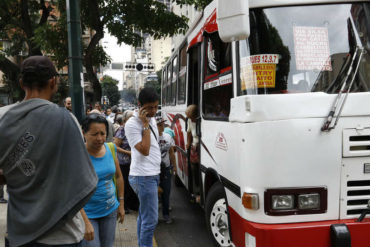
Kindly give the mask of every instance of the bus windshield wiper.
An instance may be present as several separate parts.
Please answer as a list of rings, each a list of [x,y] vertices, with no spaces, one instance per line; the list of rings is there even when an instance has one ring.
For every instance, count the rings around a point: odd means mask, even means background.
[[[346,101],[351,89],[359,67],[364,50],[364,49],[356,29],[354,26],[353,21],[349,19],[350,24],[349,26],[353,32],[355,36],[354,38],[357,45],[355,50],[345,77],[342,84],[339,92],[336,98],[332,108],[328,115],[324,124],[321,129],[321,131],[329,131],[335,128],[339,119],[344,105]],[[347,85],[348,78],[352,72],[356,58],[359,57],[356,63],[356,67],[353,73],[351,81],[349,85],[346,93],[344,97],[342,97],[344,91]],[[333,119],[336,112],[337,112],[335,121],[333,125],[332,124]],[[357,52],[359,54],[357,57]]]

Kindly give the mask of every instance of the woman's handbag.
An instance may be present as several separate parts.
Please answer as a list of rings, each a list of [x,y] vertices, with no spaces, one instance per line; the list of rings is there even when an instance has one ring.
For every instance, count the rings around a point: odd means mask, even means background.
[[[199,154],[197,148],[197,147],[192,145],[190,151],[190,162],[193,163],[199,163]]]
[[[113,142],[111,142],[107,143],[107,144],[112,154],[114,162],[115,162],[116,156],[116,154],[114,144]],[[116,183],[116,178],[114,174],[113,177],[113,182],[114,184],[117,197],[118,199],[118,191]]]

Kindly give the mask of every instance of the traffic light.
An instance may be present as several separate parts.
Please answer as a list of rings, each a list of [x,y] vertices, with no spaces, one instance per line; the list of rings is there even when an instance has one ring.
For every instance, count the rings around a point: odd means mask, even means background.
[[[133,63],[129,62],[125,64],[125,70],[133,71],[137,70],[135,71],[153,72],[154,70],[154,64],[150,63]]]

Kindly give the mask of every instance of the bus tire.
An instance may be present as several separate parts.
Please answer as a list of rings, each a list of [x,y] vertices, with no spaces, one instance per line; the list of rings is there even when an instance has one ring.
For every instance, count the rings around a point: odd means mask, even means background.
[[[183,185],[182,181],[181,180],[178,175],[177,173],[175,176],[175,180],[174,183],[175,181],[175,186],[178,187],[182,187]]]
[[[226,201],[226,197],[222,183],[216,182],[210,189],[206,199],[205,208],[206,222],[209,234],[210,234],[215,245],[222,247],[231,246],[231,241],[229,231],[228,211]]]

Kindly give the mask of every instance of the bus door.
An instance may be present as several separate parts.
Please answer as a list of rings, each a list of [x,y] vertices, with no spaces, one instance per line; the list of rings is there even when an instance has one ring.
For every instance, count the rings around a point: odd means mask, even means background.
[[[189,67],[188,74],[188,85],[187,104],[188,106],[194,104],[198,106],[198,116],[200,116],[200,107],[201,77],[201,45],[199,44],[192,47],[188,50],[188,63]],[[196,183],[199,187],[200,181],[200,172],[198,168],[196,171],[190,169],[190,153],[188,149],[188,179],[188,188],[190,193],[194,193],[194,187]],[[200,132],[200,126],[201,122],[199,117],[197,123],[197,134],[200,140],[201,137]],[[186,121],[186,129],[188,127]]]

